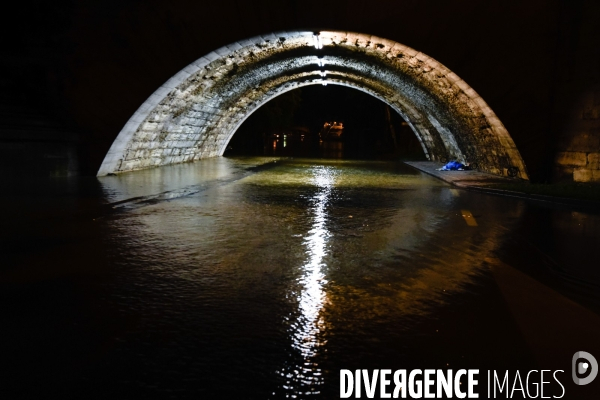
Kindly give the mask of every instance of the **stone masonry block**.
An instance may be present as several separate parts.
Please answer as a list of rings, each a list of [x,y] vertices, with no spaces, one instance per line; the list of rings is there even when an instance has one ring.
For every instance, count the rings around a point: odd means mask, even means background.
[[[587,155],[587,159],[588,163],[587,167],[593,170],[600,170],[600,153],[590,153]]]
[[[575,168],[573,172],[573,180],[576,182],[590,182],[594,180],[593,172],[591,169],[583,168]]]
[[[564,165],[580,167],[585,167],[587,164],[587,160],[586,153],[580,152],[558,152],[556,158],[556,163],[560,165]]]

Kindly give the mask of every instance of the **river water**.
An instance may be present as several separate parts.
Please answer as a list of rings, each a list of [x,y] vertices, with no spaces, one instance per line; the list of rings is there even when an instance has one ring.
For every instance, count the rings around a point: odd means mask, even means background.
[[[458,190],[401,163],[312,159],[220,158],[109,177],[13,183],[1,196],[6,216],[2,236],[5,261],[0,272],[3,369],[5,386],[22,398],[27,396],[72,398],[237,398],[242,399],[339,398],[339,369],[479,368],[501,370],[564,369],[563,383],[570,380],[570,356],[577,350],[597,351],[600,274],[597,267],[600,221],[598,213]]]

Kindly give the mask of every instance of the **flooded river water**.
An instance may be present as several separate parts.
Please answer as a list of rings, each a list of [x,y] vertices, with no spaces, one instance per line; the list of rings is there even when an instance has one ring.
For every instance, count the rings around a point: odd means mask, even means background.
[[[201,162],[99,178],[12,183],[4,193],[3,266],[0,272],[3,382],[13,392],[43,398],[171,398],[218,399],[339,398],[339,369],[479,368],[501,370],[563,369],[562,384],[569,384],[572,352],[584,349],[600,357],[598,312],[600,217],[596,212],[567,210],[547,205],[459,190],[400,163],[311,159],[220,158]]]

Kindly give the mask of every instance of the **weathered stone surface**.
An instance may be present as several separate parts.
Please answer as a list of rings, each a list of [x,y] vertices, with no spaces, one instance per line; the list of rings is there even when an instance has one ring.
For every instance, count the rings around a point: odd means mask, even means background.
[[[586,153],[582,152],[574,152],[570,151],[568,152],[561,152],[557,153],[556,159],[556,163],[560,165],[580,167],[585,167],[587,164],[587,157]]]
[[[573,180],[576,182],[587,182],[592,180],[593,179],[593,175],[592,170],[591,170],[584,168],[575,168],[573,172]]]
[[[568,116],[569,123],[564,128],[558,138],[559,155],[556,159],[559,173],[555,177],[560,179],[563,175],[560,171],[560,165],[566,165],[567,160],[562,155],[568,153],[578,153],[577,160],[571,160],[569,165],[577,167],[573,172],[573,180],[581,182],[598,182],[599,167],[598,162],[598,155],[600,151],[600,118],[600,85],[586,85],[586,90],[578,94],[578,101],[568,109],[561,111]],[[568,93],[561,93],[562,97],[567,97],[573,95]],[[581,154],[587,154],[584,163]]]
[[[570,138],[567,145],[565,147],[568,151],[583,152],[588,152],[593,149],[597,149],[600,150],[600,132],[582,132]]]
[[[482,98],[455,74],[423,53],[391,41],[364,34],[340,32],[321,32],[323,49],[313,47],[313,32],[291,32],[256,37],[214,51],[189,65],[170,79],[142,105],[125,126],[113,144],[97,175],[183,162],[221,155],[238,127],[253,111],[275,96],[302,86],[326,83],[348,86],[367,92],[387,103],[407,121],[418,137],[428,158],[443,161],[450,158],[477,163],[480,169],[500,175],[510,167],[516,167],[521,178],[528,179],[526,168],[512,139],[500,121]],[[321,76],[320,71],[326,71],[326,77]],[[317,66],[320,59],[324,67]]]
[[[589,153],[587,156],[588,165],[587,163],[588,168],[592,169],[593,170],[600,170],[600,153]]]

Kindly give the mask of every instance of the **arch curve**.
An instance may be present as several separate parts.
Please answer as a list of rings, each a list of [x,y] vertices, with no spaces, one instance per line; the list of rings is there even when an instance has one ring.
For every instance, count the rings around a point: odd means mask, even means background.
[[[353,87],[375,96],[395,109],[409,124],[419,139],[428,158],[432,160],[455,158],[463,162],[477,162],[479,169],[498,175],[516,174],[523,179],[528,179],[525,165],[510,135],[492,110],[476,92],[454,73],[438,62],[422,53],[396,42],[368,35],[349,32],[324,31],[317,34],[310,32],[279,32],[247,39],[218,49],[195,61],[173,76],[147,99],[127,122],[112,145],[98,172],[98,176],[196,160],[222,155],[231,137],[246,118],[267,101],[287,91],[307,85],[328,83]]]

